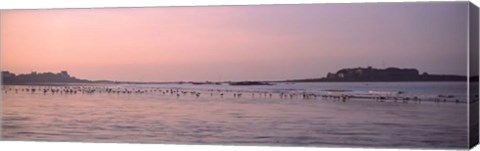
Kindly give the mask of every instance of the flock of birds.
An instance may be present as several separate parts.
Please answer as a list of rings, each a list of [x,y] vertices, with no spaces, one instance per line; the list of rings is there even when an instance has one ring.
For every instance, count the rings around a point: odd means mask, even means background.
[[[2,87],[5,94],[10,92],[17,93],[42,93],[45,95],[54,95],[58,94],[63,95],[86,94],[141,94],[151,94],[168,95],[179,98],[188,96],[198,98],[204,95],[208,95],[211,97],[218,97],[223,98],[230,97],[237,98],[248,97],[249,94],[251,98],[273,98],[277,96],[281,99],[291,99],[314,100],[319,99],[345,102],[351,99],[367,99],[374,100],[378,102],[387,102],[385,101],[409,103],[410,102],[421,103],[423,98],[394,95],[370,95],[366,96],[356,95],[351,95],[339,93],[331,93],[319,95],[318,94],[302,92],[277,92],[255,91],[240,91],[232,90],[210,89],[205,91],[199,90],[190,90],[175,88],[132,88],[118,87],[96,86],[24,86],[22,87]],[[439,95],[438,97],[426,99],[437,103],[444,102],[451,102],[460,103],[461,101],[453,96],[449,96]],[[476,97],[478,101],[478,95]]]

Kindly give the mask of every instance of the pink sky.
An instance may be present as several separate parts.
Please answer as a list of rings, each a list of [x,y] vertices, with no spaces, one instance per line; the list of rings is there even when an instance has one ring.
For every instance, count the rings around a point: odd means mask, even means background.
[[[191,7],[125,8],[93,9],[21,10],[7,10],[1,12],[0,33],[1,61],[2,69],[16,73],[43,72],[57,72],[61,70],[68,70],[70,74],[80,78],[95,80],[162,81],[193,80],[197,81],[212,80],[269,80],[322,77],[328,72],[334,72],[341,68],[365,66],[383,67],[383,61],[388,66],[416,68],[422,72],[466,75],[467,2],[449,3],[347,4],[289,5]]]

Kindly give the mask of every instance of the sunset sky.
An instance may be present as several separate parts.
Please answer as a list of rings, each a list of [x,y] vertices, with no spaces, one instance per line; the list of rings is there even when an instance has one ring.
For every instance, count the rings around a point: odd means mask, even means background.
[[[341,68],[362,67],[371,66],[383,69],[383,65],[405,68],[416,68],[423,72],[435,74],[450,74],[467,75],[467,2],[455,2],[453,3],[397,3],[286,5],[186,7],[128,8],[32,10],[1,10],[0,28],[1,68],[16,73],[69,71],[71,75],[84,79],[98,80],[147,81],[166,81],[191,80],[195,81],[244,80],[273,80],[322,77]]]

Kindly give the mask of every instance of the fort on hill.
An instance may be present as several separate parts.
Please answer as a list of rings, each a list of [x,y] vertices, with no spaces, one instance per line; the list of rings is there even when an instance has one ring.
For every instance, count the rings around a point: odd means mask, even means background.
[[[2,71],[2,83],[5,84],[25,84],[46,83],[87,83],[92,81],[86,80],[78,79],[69,75],[67,71],[62,71],[58,73],[53,73],[49,72],[43,73],[32,72],[29,74],[21,74],[17,75],[8,71]]]
[[[325,78],[309,79],[288,80],[286,81],[293,82],[382,82],[393,81],[391,82],[400,81],[466,81],[468,77],[457,75],[434,75],[426,73],[427,72],[420,74],[417,69],[412,69],[404,68],[406,69],[396,68],[392,67],[384,69],[378,69],[370,67],[364,68],[359,67],[357,68],[352,68],[342,69],[334,73],[328,73]]]

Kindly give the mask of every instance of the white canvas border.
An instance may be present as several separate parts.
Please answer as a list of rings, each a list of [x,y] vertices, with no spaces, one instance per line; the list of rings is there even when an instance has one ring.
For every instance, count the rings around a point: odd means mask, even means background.
[[[163,0],[97,0],[93,1],[77,0],[17,0],[0,0],[0,10],[11,9],[40,9],[63,8],[92,8],[115,7],[143,7],[166,6],[201,6],[224,5],[248,5],[271,4],[300,4],[323,3],[348,3],[393,2],[427,2],[432,0],[204,0],[200,1],[196,0],[169,1]],[[0,147],[3,150],[42,150],[47,149],[51,151],[62,150],[66,149],[75,151],[94,150],[112,150],[119,151],[142,150],[150,151],[165,150],[184,150],[217,151],[229,150],[236,151],[250,150],[253,151],[267,150],[280,151],[309,151],[326,149],[336,151],[354,150],[363,151],[386,151],[411,150],[413,149],[385,149],[363,148],[337,148],[305,147],[279,147],[257,146],[233,146],[211,145],[175,145],[153,144],[128,144],[106,143],[57,142],[33,142],[11,141],[0,141]],[[480,0],[471,0],[475,5],[480,6]],[[453,1],[451,0],[435,0],[436,2],[441,1]],[[415,149],[421,151],[427,151],[424,149]],[[479,147],[472,150],[480,150]],[[454,0],[457,1],[466,1],[464,0]]]

